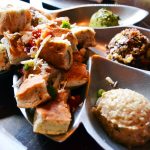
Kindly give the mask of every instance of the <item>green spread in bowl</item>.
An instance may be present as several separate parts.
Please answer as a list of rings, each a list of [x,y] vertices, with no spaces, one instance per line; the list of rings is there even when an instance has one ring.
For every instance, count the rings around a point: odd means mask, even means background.
[[[114,14],[110,11],[104,8],[101,8],[101,9],[97,11],[97,12],[93,14],[90,20],[90,24],[88,25],[91,27],[104,27],[115,26],[119,25],[119,16],[115,14]]]

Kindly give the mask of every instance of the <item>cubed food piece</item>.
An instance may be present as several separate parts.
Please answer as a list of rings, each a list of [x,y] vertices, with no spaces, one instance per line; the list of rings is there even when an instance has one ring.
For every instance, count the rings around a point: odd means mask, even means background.
[[[82,48],[82,49],[74,51],[73,54],[73,62],[81,62],[81,63],[85,62],[86,58],[88,54],[87,52],[89,52],[84,48]]]
[[[33,127],[33,131],[37,133],[46,134],[57,135],[62,134],[67,132],[71,121],[71,115],[69,107],[66,103],[65,101],[68,99],[68,95],[65,91],[61,91],[58,95],[56,99],[52,101],[39,106],[40,107],[37,107],[35,112],[34,119]]]
[[[48,63],[41,59],[37,59],[37,63],[35,68],[34,59],[29,59],[31,60],[26,60],[21,62],[21,64],[25,65],[23,67],[23,72],[24,78],[29,78],[27,77],[31,74],[38,74],[48,77],[48,79],[50,79],[56,77],[59,72],[59,70],[55,68],[51,65],[48,64]]]
[[[4,7],[2,8],[1,6],[0,11],[0,35],[3,35],[4,32],[9,31],[11,33],[12,33],[16,32],[21,31],[28,26],[30,26],[31,22],[31,14],[29,10],[24,8],[16,7],[12,5],[7,5],[4,9]]]
[[[22,35],[19,33],[9,34],[11,33],[5,32],[4,34],[4,38],[2,39],[2,43],[3,43],[5,48],[6,48],[10,63],[11,64],[19,64],[20,62],[21,61],[26,59],[30,56],[28,56],[26,51],[25,50],[24,44],[21,39]]]
[[[89,76],[88,72],[86,68],[86,65],[79,62],[74,62],[70,69],[66,72],[64,74],[64,81],[68,82],[66,83],[66,87],[70,88],[77,87],[83,85],[88,82],[88,78]]]
[[[36,26],[40,24],[48,23],[50,21],[51,17],[50,13],[49,15],[40,10],[37,9],[33,7],[30,7],[30,11],[32,15],[32,19],[31,24],[34,26]]]
[[[58,91],[58,94],[56,100],[59,101],[64,101],[66,104],[70,95],[70,90],[68,89],[62,89]]]
[[[43,28],[43,26],[39,26],[38,28],[40,29],[41,27],[42,29],[41,37],[44,38],[49,35],[51,35],[53,37],[61,37],[63,39],[68,39],[66,40],[70,41],[73,51],[74,50],[78,49],[76,47],[78,43],[76,36],[73,34],[72,33],[70,30],[71,29],[57,27],[53,28],[55,27],[48,27],[48,25]]]
[[[3,45],[4,44],[0,44],[0,71],[7,70],[10,68],[10,64],[8,58],[6,50]]]
[[[72,32],[68,32],[68,33],[63,35],[63,39],[68,39],[66,40],[70,41],[73,52],[74,51],[78,50],[77,49],[78,41],[76,37]]]
[[[18,107],[25,108],[33,108],[42,103],[50,99],[51,98],[47,90],[47,82],[42,75],[30,75],[21,85],[18,90],[16,94],[17,104]]]
[[[70,42],[68,40],[54,39],[56,38],[52,39],[51,38],[48,40],[44,43],[43,42],[42,48],[40,54],[40,58],[44,59],[45,60],[49,63],[50,63],[56,67],[57,68],[68,70],[71,67],[73,59],[72,50]]]
[[[37,28],[42,30],[41,37],[44,38],[48,35],[50,35],[54,37],[60,37],[64,34],[68,34],[66,33],[70,32],[70,30],[65,28],[59,28],[58,26],[52,27],[50,25],[46,24],[42,25],[37,26]]]
[[[71,29],[72,33],[76,36],[78,41],[78,45],[81,47],[88,48],[86,47],[91,47],[96,45],[95,38],[95,32],[92,28],[88,27],[81,27],[77,26]]]

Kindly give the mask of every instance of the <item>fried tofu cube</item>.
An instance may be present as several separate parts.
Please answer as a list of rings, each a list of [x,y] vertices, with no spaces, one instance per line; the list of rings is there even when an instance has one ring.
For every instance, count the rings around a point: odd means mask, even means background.
[[[6,48],[10,63],[11,64],[19,64],[20,62],[21,61],[26,59],[30,56],[28,56],[23,43],[21,39],[22,35],[19,33],[9,34],[11,33],[5,32],[4,34],[4,38],[1,40],[5,48]]]
[[[47,42],[45,42],[40,53],[40,58],[41,58],[55,66],[57,68],[67,70],[71,67],[73,60],[73,54],[70,42],[67,40],[55,39],[55,37],[52,41],[52,39],[47,40]]]
[[[5,6],[5,8],[0,7],[0,35],[3,35],[4,32],[9,31],[11,33],[17,32],[21,31],[28,26],[30,26],[31,22],[31,18],[32,18],[30,11],[28,10],[30,9],[22,8],[15,6],[8,4],[10,5]]]
[[[68,88],[72,88],[77,87],[83,85],[88,82],[88,78],[89,76],[88,72],[86,68],[86,65],[79,62],[74,62],[70,69],[66,72],[64,74],[64,81],[68,82],[66,84],[67,89]]]
[[[46,34],[50,35],[49,34],[53,36],[54,37],[61,37],[63,39],[68,39],[66,40],[70,41],[72,49],[74,50],[78,49],[76,47],[78,43],[76,36],[73,34],[72,33],[70,30],[71,29],[57,27],[53,28],[55,27],[51,27],[45,26],[42,30],[41,37],[44,38],[48,35]],[[40,29],[40,26],[39,27]]]
[[[50,96],[47,90],[47,81],[46,81],[44,76],[40,75],[31,75],[26,79],[24,81],[19,88],[16,94],[17,104],[18,107],[25,108],[33,108],[46,101],[50,99]]]
[[[95,38],[95,33],[94,29],[93,29],[90,27],[81,27],[77,26],[71,29],[72,32],[76,37],[78,41],[78,45],[81,47],[85,47],[84,48],[95,46],[96,43],[95,40],[94,36]]]
[[[37,106],[34,117],[33,130],[34,132],[44,134],[57,135],[62,134],[67,132],[71,121],[71,115],[69,107],[66,103],[67,100],[69,95],[68,91],[66,91],[64,90],[59,92],[57,97],[56,99],[52,101],[39,106],[38,108]]]
[[[73,34],[71,33],[73,32],[68,32],[68,33],[63,35],[64,37],[63,38],[68,40],[69,41],[70,41],[73,52],[74,51],[78,50],[77,49],[78,41],[75,35]]]
[[[0,44],[0,71],[7,70],[10,68],[10,64],[9,61],[6,50],[3,45],[4,44]]]

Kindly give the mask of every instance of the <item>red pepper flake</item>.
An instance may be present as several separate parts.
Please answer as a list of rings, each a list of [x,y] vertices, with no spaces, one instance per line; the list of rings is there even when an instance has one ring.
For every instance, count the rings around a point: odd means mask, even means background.
[[[38,30],[34,30],[32,33],[32,36],[36,39],[40,37],[41,35],[41,29],[36,29]]]

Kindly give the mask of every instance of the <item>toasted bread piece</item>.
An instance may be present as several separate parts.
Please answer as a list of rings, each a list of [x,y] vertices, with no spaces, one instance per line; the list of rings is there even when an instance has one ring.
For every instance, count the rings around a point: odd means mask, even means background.
[[[28,26],[30,26],[31,22],[31,19],[32,17],[30,12],[29,9],[22,8],[13,6],[14,5],[8,5],[4,8],[0,8],[0,35],[3,35],[4,32],[9,31],[11,33],[17,32],[21,31]]]
[[[6,48],[10,63],[13,64],[19,64],[20,62],[21,61],[26,59],[30,56],[28,56],[23,43],[21,39],[22,35],[21,34],[16,32],[17,33],[11,34],[7,32],[4,33],[4,38],[2,39],[2,43],[3,43],[5,48]]]
[[[76,37],[78,41],[78,45],[81,47],[85,47],[84,48],[95,46],[96,43],[95,40],[94,36],[95,38],[95,33],[94,29],[93,29],[90,27],[81,27],[77,26],[71,29],[72,32]]]
[[[17,104],[18,107],[25,108],[31,108],[35,107],[40,104],[50,99],[50,96],[47,90],[47,84],[45,78],[45,76],[39,75],[32,75],[32,76],[30,75],[21,85],[18,90],[16,94]]]
[[[68,40],[55,39],[54,37],[53,41],[51,38],[45,42],[40,53],[40,58],[44,59],[45,60],[49,63],[50,63],[56,67],[57,68],[68,70],[71,67],[73,59],[72,50],[70,43]]]
[[[6,50],[3,45],[4,44],[0,44],[0,71],[7,70],[10,68],[10,64],[9,61]]]
[[[56,135],[66,133],[69,127],[71,120],[71,115],[70,110],[66,102],[68,98],[69,94],[67,91],[64,90],[59,92],[57,97],[56,100],[46,103],[37,107],[35,112],[34,119],[33,127],[33,131],[37,133],[47,134]]]
[[[64,81],[67,81],[66,86],[66,87],[71,88],[80,86],[88,82],[88,71],[86,69],[86,65],[79,62],[74,62],[70,69],[66,72],[64,74]]]

